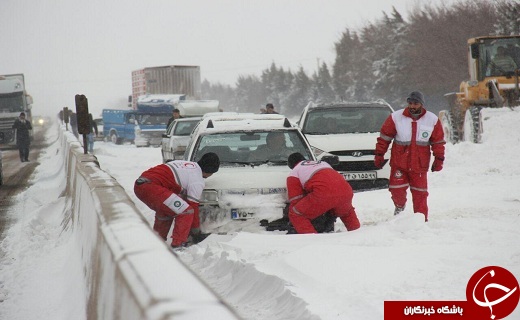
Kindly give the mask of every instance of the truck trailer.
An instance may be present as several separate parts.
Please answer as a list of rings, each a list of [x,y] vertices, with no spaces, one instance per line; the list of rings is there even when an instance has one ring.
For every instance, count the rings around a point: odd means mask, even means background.
[[[25,90],[24,74],[10,74],[8,75],[0,75],[0,144],[9,145],[16,145],[15,131],[12,127],[13,123],[19,116],[22,111],[26,114],[26,120],[32,122],[31,110],[33,101],[31,96]],[[32,130],[30,133],[32,139]]]
[[[172,65],[169,66],[149,67],[132,71],[132,93],[131,100],[133,109],[136,110],[139,97],[149,94],[178,94],[185,95],[187,99],[201,99],[201,83],[200,66]]]

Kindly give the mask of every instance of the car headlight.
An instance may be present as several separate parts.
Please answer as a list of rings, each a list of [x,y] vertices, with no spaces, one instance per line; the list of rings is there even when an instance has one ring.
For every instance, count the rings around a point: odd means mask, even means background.
[[[39,125],[43,125],[44,124],[44,120],[43,119],[39,119],[38,121]]]
[[[203,190],[201,197],[201,202],[205,204],[218,204],[218,194],[216,190]]]

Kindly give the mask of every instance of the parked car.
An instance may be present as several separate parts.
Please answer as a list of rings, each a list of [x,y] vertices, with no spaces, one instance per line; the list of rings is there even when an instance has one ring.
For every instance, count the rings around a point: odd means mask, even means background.
[[[166,133],[162,135],[162,140],[161,151],[164,164],[165,163],[170,160],[176,160],[183,159],[185,151],[190,139],[190,135],[196,125],[202,118],[200,117],[192,117],[190,118],[180,118],[173,121],[167,129]]]
[[[219,156],[221,164],[219,171],[207,179],[200,204],[201,229],[205,232],[227,232],[239,229],[244,230],[248,227],[258,227],[261,220],[273,221],[282,218],[287,201],[286,179],[290,171],[287,165],[287,156],[294,152],[300,152],[308,159],[316,160],[307,141],[299,128],[291,125],[287,118],[281,115],[249,114],[224,114],[206,116],[196,125],[184,156],[184,160],[197,161],[207,152],[214,152]],[[278,136],[285,145],[280,152],[265,151],[267,137]]]
[[[326,156],[335,155],[339,157],[339,163],[333,167],[345,177],[356,191],[386,188],[388,184],[390,170],[387,157],[382,169],[376,168],[374,164],[375,147],[381,126],[385,120],[394,110],[385,100],[378,100],[373,102],[344,102],[325,104],[318,104],[311,102],[305,107],[297,123],[308,140],[316,157],[320,159]]]
[[[134,111],[132,110],[106,109],[102,109],[103,131],[103,136],[105,140],[110,141],[115,144],[121,144],[126,141],[133,142],[135,137],[136,116]]]

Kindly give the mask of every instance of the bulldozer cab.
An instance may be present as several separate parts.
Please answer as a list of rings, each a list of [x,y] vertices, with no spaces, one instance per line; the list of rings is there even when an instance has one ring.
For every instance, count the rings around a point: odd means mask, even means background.
[[[469,79],[461,82],[459,91],[446,94],[448,108],[439,112],[439,117],[443,125],[446,140],[455,143],[462,141],[469,141],[480,144],[483,131],[481,109],[488,107],[500,108],[506,106],[512,108],[520,105],[520,88],[519,84],[520,72],[520,36],[487,36],[468,39],[468,57]]]
[[[482,81],[487,77],[513,77],[515,70],[520,67],[520,36],[511,36],[507,37],[485,37],[473,38],[468,41],[469,46],[470,80]]]

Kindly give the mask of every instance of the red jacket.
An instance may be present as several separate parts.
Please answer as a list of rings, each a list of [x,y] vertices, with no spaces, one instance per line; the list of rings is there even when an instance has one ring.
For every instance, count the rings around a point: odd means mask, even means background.
[[[388,149],[391,141],[393,140],[390,161],[390,166],[395,169],[412,172],[427,172],[430,167],[431,152],[435,157],[444,160],[445,145],[443,128],[440,121],[436,115],[431,112],[427,111],[423,108],[423,112],[417,118],[413,118],[408,108],[404,108],[393,113],[385,120],[380,132],[380,137],[377,138],[376,150],[376,154],[384,155]]]
[[[196,162],[178,160],[158,165],[143,172],[141,176],[147,178],[153,183],[165,188],[179,196],[190,206],[194,209],[194,220],[193,227],[199,227],[199,204],[202,192],[205,186],[205,182],[200,168]]]

